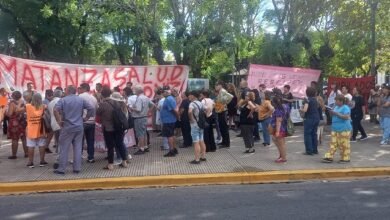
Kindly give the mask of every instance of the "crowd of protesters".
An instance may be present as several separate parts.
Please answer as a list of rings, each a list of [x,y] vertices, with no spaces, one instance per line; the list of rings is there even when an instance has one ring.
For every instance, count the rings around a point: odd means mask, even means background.
[[[291,135],[291,120],[290,115],[292,106],[295,101],[289,85],[285,85],[282,90],[275,88],[268,88],[263,84],[254,89],[248,88],[248,83],[243,79],[238,90],[233,83],[226,84],[219,80],[215,85],[215,90],[190,91],[182,92],[168,86],[158,87],[152,100],[146,96],[142,86],[129,83],[121,90],[118,86],[112,89],[106,85],[96,84],[96,89],[92,92],[89,84],[83,82],[79,87],[69,86],[63,90],[60,86],[54,90],[46,90],[44,100],[41,94],[34,92],[33,83],[27,83],[27,90],[22,93],[18,91],[7,92],[4,88],[0,89],[0,122],[3,122],[3,131],[12,142],[10,159],[16,159],[20,140],[24,151],[24,157],[28,158],[27,167],[34,168],[34,150],[38,148],[40,157],[39,167],[46,166],[45,153],[52,153],[49,145],[54,137],[54,148],[58,154],[54,167],[54,173],[64,175],[69,161],[73,164],[73,173],[79,173],[81,169],[83,149],[86,145],[88,163],[94,163],[96,145],[103,145],[107,154],[107,164],[104,169],[113,170],[115,166],[115,151],[121,168],[127,168],[130,157],[128,147],[135,147],[139,150],[133,154],[139,156],[149,153],[150,137],[148,129],[149,120],[151,114],[153,128],[162,138],[161,150],[167,151],[163,157],[175,157],[179,152],[178,148],[194,147],[194,159],[190,164],[199,164],[206,160],[206,153],[230,147],[230,130],[239,131],[238,137],[242,137],[245,148],[242,152],[250,154],[255,153],[255,144],[261,140],[260,135],[261,130],[264,147],[271,146],[271,139],[279,151],[276,163],[287,163],[286,138]],[[345,85],[339,90],[336,85],[331,85],[329,93],[320,94],[317,82],[313,82],[306,90],[306,96],[299,110],[303,119],[305,155],[318,155],[318,145],[322,144],[325,124],[331,124],[331,138],[329,151],[325,155],[322,161],[327,163],[332,162],[337,148],[341,151],[341,162],[346,163],[350,161],[350,143],[358,140],[363,141],[368,137],[361,123],[365,117],[366,109],[370,117],[370,123],[380,123],[383,130],[382,145],[387,144],[390,137],[390,87],[385,85],[371,89],[369,100],[364,100],[357,88],[348,89]],[[184,141],[177,146],[176,136],[181,133]],[[132,135],[135,143],[129,145],[128,135]],[[134,133],[128,133],[131,128]],[[126,128],[119,127],[126,124]]]

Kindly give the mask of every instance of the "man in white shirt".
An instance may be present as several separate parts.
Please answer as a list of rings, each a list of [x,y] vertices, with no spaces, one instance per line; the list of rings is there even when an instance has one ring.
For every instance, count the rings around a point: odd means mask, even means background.
[[[95,133],[95,114],[86,121],[84,121],[84,132],[83,145],[81,146],[84,146],[84,139],[86,140],[87,144],[88,160],[86,160],[90,163],[94,163],[95,162],[94,157],[94,153]],[[90,104],[94,108],[94,112],[96,112],[98,105],[97,99],[92,95],[90,93],[90,87],[88,83],[82,83],[80,86],[80,90],[81,94],[78,96]],[[84,119],[86,116],[87,112],[88,111],[84,110],[83,117]]]

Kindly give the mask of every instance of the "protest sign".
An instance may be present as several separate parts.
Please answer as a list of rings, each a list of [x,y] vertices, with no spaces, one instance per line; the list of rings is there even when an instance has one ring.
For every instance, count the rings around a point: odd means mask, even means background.
[[[195,78],[189,78],[188,81],[188,85],[187,89],[190,91],[199,90],[208,90],[209,88],[209,79]]]
[[[328,80],[328,95],[329,95],[331,91],[330,90],[332,84],[336,84],[340,91],[343,86],[346,86],[349,91],[349,93],[352,93],[352,89],[355,87],[359,89],[360,94],[364,97],[366,103],[368,99],[370,94],[370,90],[374,88],[375,86],[375,77],[371,76],[366,76],[368,77],[354,78],[347,78],[329,77]]]
[[[54,89],[58,86],[64,88],[69,85],[79,86],[80,84],[85,82],[90,84],[93,90],[97,82],[112,87],[118,86],[121,88],[125,87],[127,82],[131,82],[134,84],[139,84],[143,86],[145,93],[148,97],[153,97],[155,88],[159,86],[168,85],[181,91],[186,90],[189,68],[186,66],[175,65],[165,66],[113,66],[93,65],[71,64],[46,62],[16,58],[0,54],[0,81],[2,87],[12,88],[20,91],[24,91],[28,82],[32,82],[36,91],[43,92],[47,89]]]
[[[248,86],[252,89],[257,88],[261,84],[265,84],[268,90],[276,87],[282,89],[284,85],[290,85],[293,96],[297,98],[302,98],[306,96],[305,92],[307,87],[310,86],[311,81],[318,81],[320,74],[320,70],[309,69],[299,68],[283,67],[263,65],[259,65],[251,64],[248,77]]]

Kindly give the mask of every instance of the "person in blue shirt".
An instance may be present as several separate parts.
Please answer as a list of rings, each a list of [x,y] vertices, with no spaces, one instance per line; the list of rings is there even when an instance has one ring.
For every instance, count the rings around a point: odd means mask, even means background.
[[[341,158],[340,163],[346,163],[350,162],[350,138],[352,129],[351,120],[351,111],[349,106],[345,104],[347,102],[346,98],[342,95],[337,95],[335,99],[336,103],[334,110],[329,110],[332,116],[332,124],[331,139],[330,148],[321,162],[328,163],[333,162],[334,155],[338,147],[341,152]]]
[[[163,89],[164,90],[163,95],[165,98],[163,105],[160,111],[160,116],[162,124],[163,124],[162,129],[162,136],[168,138],[168,143],[170,150],[167,154],[164,155],[164,157],[175,157],[178,152],[176,148],[175,132],[176,124],[179,115],[177,109],[176,111],[176,106],[177,104],[175,98],[171,95],[171,91],[169,87],[170,86],[164,86]]]

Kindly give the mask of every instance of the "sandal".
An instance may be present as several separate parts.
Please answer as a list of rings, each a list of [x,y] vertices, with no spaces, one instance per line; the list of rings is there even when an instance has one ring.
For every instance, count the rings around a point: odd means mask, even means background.
[[[279,159],[275,160],[275,163],[284,163],[288,161],[281,158],[277,158]]]

